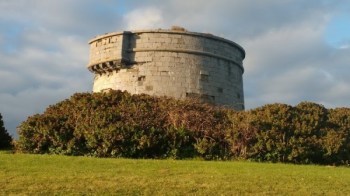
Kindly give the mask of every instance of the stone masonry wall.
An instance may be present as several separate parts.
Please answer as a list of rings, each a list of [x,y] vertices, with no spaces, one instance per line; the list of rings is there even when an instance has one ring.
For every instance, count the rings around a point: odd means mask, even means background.
[[[125,90],[133,94],[138,94],[142,93],[159,96],[168,96],[183,99],[190,97],[199,98],[204,101],[210,102],[231,107],[237,110],[244,110],[244,105],[243,82],[242,78],[243,70],[242,62],[245,56],[244,50],[237,44],[228,40],[208,34],[196,33],[184,31],[166,30],[143,30],[145,31],[122,32],[106,34],[98,37],[90,41],[90,59],[88,67],[90,71],[95,73],[93,91],[98,92],[110,89],[116,89]]]

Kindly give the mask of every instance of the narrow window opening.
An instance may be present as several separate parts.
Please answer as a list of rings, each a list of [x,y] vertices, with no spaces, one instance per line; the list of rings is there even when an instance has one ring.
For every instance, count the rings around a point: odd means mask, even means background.
[[[145,81],[146,76],[139,76],[138,79],[138,81]]]

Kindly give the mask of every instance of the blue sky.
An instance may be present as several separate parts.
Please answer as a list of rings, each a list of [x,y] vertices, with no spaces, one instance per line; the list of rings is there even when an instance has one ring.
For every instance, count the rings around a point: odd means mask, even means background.
[[[91,92],[93,75],[86,69],[89,52],[88,40],[97,35],[115,31],[152,28],[169,28],[173,25],[183,26],[190,31],[210,33],[235,41],[245,49],[247,54],[244,63],[245,70],[244,77],[245,102],[248,109],[271,103],[280,102],[294,105],[302,101],[313,101],[324,105],[329,108],[338,107],[350,107],[350,33],[350,2],[343,0],[320,0],[316,1],[296,0],[218,0],[214,1],[194,0],[189,1],[181,0],[133,0],[74,0],[52,0],[48,1],[36,0],[2,0],[0,5],[0,112],[4,118],[6,128],[12,135],[16,135],[16,127],[30,115],[43,112],[47,106],[69,97],[76,92]]]
[[[326,28],[325,34],[325,38],[327,42],[331,45],[335,47],[349,47],[350,43],[350,13],[339,13],[339,15],[334,16],[331,18],[329,23]]]

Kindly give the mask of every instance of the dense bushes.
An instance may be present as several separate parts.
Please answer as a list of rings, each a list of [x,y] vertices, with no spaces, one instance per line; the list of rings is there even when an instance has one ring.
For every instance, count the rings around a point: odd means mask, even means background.
[[[89,155],[103,157],[134,157],[155,158],[172,157],[176,158],[191,157],[199,155],[212,156],[214,149],[222,149],[219,138],[223,139],[223,132],[212,129],[213,125],[219,129],[224,130],[223,126],[227,120],[223,111],[212,107],[194,102],[181,102],[166,98],[156,98],[144,95],[131,95],[125,92],[113,91],[107,94],[99,93],[92,94],[86,93],[72,95],[70,99],[49,107],[44,114],[31,116],[19,126],[19,139],[16,146],[18,150],[33,153],[56,153],[74,155]]]
[[[83,93],[75,94],[70,98],[48,108],[43,114],[31,116],[19,126],[19,139],[16,143],[16,149],[23,152],[36,153],[53,153],[71,155],[85,155],[103,157],[163,158],[169,157],[176,158],[201,157],[208,159],[247,159],[261,161],[301,163],[338,164],[348,164],[350,157],[350,109],[346,108],[333,109],[329,110],[318,104],[307,102],[303,102],[294,107],[283,104],[272,104],[244,112],[237,112],[192,101],[178,101],[168,98],[157,98],[145,95],[131,95],[125,92],[112,91],[108,93]]]
[[[4,123],[3,122],[1,112],[0,114],[0,149],[8,149],[12,147],[12,138],[7,131],[4,126]]]
[[[249,136],[245,146],[243,148],[248,150],[245,154],[245,158],[263,161],[281,162],[304,163],[337,164],[348,164],[350,159],[349,132],[350,134],[350,109],[344,108],[332,110],[328,110],[322,106],[314,103],[307,102],[303,102],[294,107],[283,104],[271,104],[246,112],[242,112],[244,116],[240,121],[234,120],[230,121],[246,129],[244,130],[233,127],[230,131],[236,134],[241,134],[247,132]],[[233,157],[243,157],[239,154]],[[229,140],[234,137],[228,137]],[[242,138],[238,141],[242,142]]]

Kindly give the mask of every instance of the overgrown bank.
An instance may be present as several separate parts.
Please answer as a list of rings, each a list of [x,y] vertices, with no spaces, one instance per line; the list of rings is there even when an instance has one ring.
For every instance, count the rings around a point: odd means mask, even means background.
[[[109,93],[77,93],[70,98],[47,108],[43,114],[38,114],[30,117],[19,126],[19,139],[16,143],[16,149],[21,152],[36,153],[48,153],[72,155],[85,155],[101,157],[163,158],[183,158],[202,157],[206,159],[246,159],[262,161],[301,163],[336,164],[349,164],[350,156],[350,108],[327,109],[317,103],[303,102],[294,107],[283,104],[272,104],[244,112],[236,112],[231,110],[190,101],[179,101],[168,98],[158,98],[145,95],[131,95],[125,92],[113,91]]]

